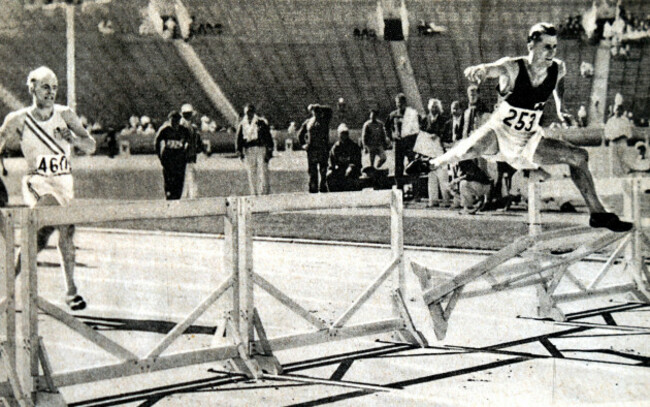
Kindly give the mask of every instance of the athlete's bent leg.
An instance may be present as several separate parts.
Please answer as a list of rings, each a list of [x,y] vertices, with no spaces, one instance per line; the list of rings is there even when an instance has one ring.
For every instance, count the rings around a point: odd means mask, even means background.
[[[430,164],[437,168],[449,164],[454,164],[460,161],[477,158],[486,155],[495,155],[498,151],[498,144],[496,134],[490,127],[482,126],[472,133],[468,138],[464,139],[442,155],[430,161]]]
[[[614,231],[626,231],[631,229],[633,225],[628,222],[621,222],[615,214],[607,213],[596,192],[592,175],[588,167],[588,154],[586,150],[575,146],[567,142],[555,139],[543,138],[540,142],[536,150],[533,160],[535,163],[543,165],[560,164],[567,164],[570,168],[571,178],[583,197],[591,215],[590,220],[590,225],[594,227],[605,227]]]

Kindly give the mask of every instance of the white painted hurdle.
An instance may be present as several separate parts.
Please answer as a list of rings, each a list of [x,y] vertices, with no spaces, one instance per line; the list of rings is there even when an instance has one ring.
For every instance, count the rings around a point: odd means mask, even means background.
[[[401,191],[366,191],[356,193],[272,195],[260,197],[218,198],[168,202],[164,201],[148,201],[106,205],[99,211],[89,207],[47,207],[2,210],[0,229],[4,238],[4,299],[2,303],[6,337],[2,345],[2,357],[11,380],[0,384],[0,394],[13,406],[39,406],[66,405],[57,389],[62,387],[212,362],[228,361],[233,372],[255,379],[266,377],[271,379],[298,380],[282,374],[282,367],[272,352],[350,338],[389,333],[395,333],[400,340],[422,346],[426,345],[425,339],[415,328],[404,301],[403,206]],[[180,322],[144,355],[140,355],[89,327],[68,312],[38,295],[38,279],[36,257],[36,238],[39,227],[137,219],[197,217],[202,216],[223,216],[225,221],[225,239],[223,267],[230,274]],[[348,309],[331,323],[317,318],[253,269],[253,232],[250,221],[254,213],[329,208],[364,207],[368,206],[389,206],[391,213],[391,235],[392,259]],[[59,370],[51,364],[39,331],[38,310],[58,321],[120,361],[81,369]],[[232,302],[217,330],[211,348],[169,353],[165,352],[198,318],[228,290],[232,290]],[[259,287],[314,327],[312,331],[268,339],[255,305],[254,286]],[[393,317],[349,325],[348,321],[391,275],[396,277],[392,293]],[[21,219],[22,235],[22,346],[16,348],[14,253],[13,229],[17,218]],[[326,383],[376,391],[387,391],[381,387],[321,380],[321,384]]]
[[[235,282],[235,303],[231,317],[232,324],[239,333],[241,342],[254,345],[248,357],[259,363],[232,363],[233,370],[251,377],[263,377],[260,367],[275,374],[281,373],[282,368],[273,355],[273,351],[300,347],[351,338],[388,333],[395,333],[400,340],[421,346],[426,346],[426,340],[415,327],[404,302],[405,278],[403,239],[403,204],[401,190],[319,194],[283,194],[240,198],[236,226],[239,251]],[[253,269],[252,232],[250,221],[252,214],[286,211],[362,207],[389,206],[391,211],[391,246],[392,258],[388,264],[346,310],[331,323],[316,318],[289,296],[274,286]],[[266,338],[262,323],[255,308],[254,286],[259,287],[314,327],[313,331],[275,338]],[[393,318],[350,325],[346,324],[388,278],[392,274],[396,277],[391,298],[394,314]]]
[[[0,395],[12,405],[25,406],[57,406],[66,404],[58,391],[60,387],[186,366],[213,361],[225,360],[237,356],[238,350],[236,345],[166,354],[162,354],[177,338],[232,286],[232,260],[228,254],[237,252],[227,229],[224,262],[225,270],[231,270],[230,275],[181,322],[174,327],[157,345],[144,356],[139,356],[122,345],[92,329],[64,310],[38,295],[38,275],[36,269],[36,234],[40,227],[85,223],[123,220],[212,216],[225,216],[227,225],[235,214],[230,208],[237,206],[237,198],[214,198],[186,201],[146,201],[102,206],[102,211],[97,211],[95,207],[79,206],[67,207],[41,207],[33,209],[2,209],[2,233],[5,245],[3,268],[5,299],[6,338],[3,347],[7,354],[9,378],[15,378],[6,383],[0,383]],[[83,369],[56,371],[49,361],[43,340],[39,335],[38,313],[39,309],[119,360],[115,363]],[[23,331],[22,346],[16,351],[14,288],[14,226],[17,218],[21,218],[22,237],[21,262],[23,310],[21,318]]]
[[[539,199],[539,186],[533,183],[529,187],[529,235],[524,236],[475,265],[455,274],[440,271],[412,262],[412,269],[419,278],[424,298],[434,323],[434,330],[439,340],[445,337],[450,316],[459,299],[465,297],[480,296],[504,290],[533,286],[537,288],[539,316],[564,322],[565,316],[557,304],[600,296],[608,296],[620,293],[630,293],[641,302],[650,303],[650,277],[645,261],[648,256],[644,249],[650,250],[650,240],[644,230],[650,227],[650,218],[641,218],[642,195],[650,188],[650,178],[630,178],[621,180],[624,186],[624,217],[634,223],[635,227],[628,233],[605,232],[586,227],[574,227],[542,233]],[[570,266],[618,241],[618,244],[593,280],[586,283],[577,278],[570,270]],[[570,252],[560,255],[554,255],[544,251],[548,244],[563,238],[572,238],[595,235]],[[625,264],[625,269],[631,277],[630,281],[604,287],[600,284],[621,255]],[[467,284],[484,277],[491,284],[488,289],[465,292]],[[555,294],[561,281],[567,281],[576,287],[575,291]],[[518,261],[512,261],[527,251],[531,254]]]

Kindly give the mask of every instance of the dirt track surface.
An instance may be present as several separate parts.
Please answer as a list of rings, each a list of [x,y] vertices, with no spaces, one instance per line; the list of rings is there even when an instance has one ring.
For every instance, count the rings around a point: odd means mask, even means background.
[[[307,406],[330,405],[368,406],[585,405],[593,403],[639,406],[650,400],[648,361],[650,357],[648,307],[628,303],[625,297],[579,302],[566,307],[566,312],[588,311],[585,315],[570,314],[576,324],[587,322],[601,324],[602,328],[587,328],[576,325],[565,326],[518,317],[535,317],[536,297],[533,287],[461,300],[451,318],[446,340],[436,341],[414,278],[408,273],[407,300],[416,324],[430,340],[430,348],[416,349],[370,337],[278,352],[277,356],[290,374],[386,386],[387,392],[368,392],[333,386],[300,384],[283,381],[248,382],[222,374],[221,362],[61,389],[67,400],[73,406],[213,406],[287,405]],[[80,291],[87,299],[90,307],[77,315],[87,323],[139,355],[146,354],[168,330],[216,287],[226,276],[221,264],[223,241],[212,236],[147,232],[110,233],[82,228],[76,239],[78,249],[77,272]],[[255,270],[316,315],[331,320],[345,310],[389,261],[389,249],[268,242],[254,243]],[[41,332],[56,372],[116,361],[44,315]],[[256,289],[257,307],[270,338],[310,328],[269,296]],[[230,297],[226,295],[173,345],[170,352],[207,346]],[[61,303],[63,287],[56,250],[49,248],[39,256],[40,295],[54,302]],[[480,256],[416,250],[405,253],[408,258],[454,274],[484,257]],[[389,284],[377,292],[350,323],[389,316]],[[580,263],[574,272],[587,281],[597,273],[602,263]],[[605,324],[607,314],[619,325],[646,326],[645,330],[623,331]],[[619,264],[610,278],[624,278]]]

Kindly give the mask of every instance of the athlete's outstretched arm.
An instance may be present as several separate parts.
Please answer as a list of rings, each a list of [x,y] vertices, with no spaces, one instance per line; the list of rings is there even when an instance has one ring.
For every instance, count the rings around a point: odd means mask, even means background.
[[[479,84],[484,80],[490,78],[498,78],[502,76],[508,75],[508,66],[512,59],[508,57],[504,57],[492,63],[480,64],[466,68],[464,72],[465,77],[471,82]]]
[[[68,129],[60,129],[62,135],[67,141],[87,154],[91,154],[95,152],[96,148],[96,141],[87,131],[83,126],[79,118],[75,112],[70,109],[62,111],[62,116],[68,127]]]

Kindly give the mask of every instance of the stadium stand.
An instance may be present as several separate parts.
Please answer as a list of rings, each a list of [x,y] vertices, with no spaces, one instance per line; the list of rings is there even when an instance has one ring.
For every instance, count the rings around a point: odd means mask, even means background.
[[[250,101],[278,128],[286,128],[291,121],[299,122],[307,116],[304,106],[315,102],[335,105],[339,98],[345,99],[347,112],[332,123],[345,120],[350,127],[360,128],[370,108],[378,108],[382,118],[392,109],[393,96],[401,90],[389,44],[380,39],[361,41],[353,36],[354,28],[372,28],[379,32],[376,1],[370,0],[331,0],[324,9],[318,0],[225,0],[218,2],[185,0],[184,5],[197,20],[219,22],[222,34],[194,36],[189,42],[237,110]],[[173,44],[156,36],[138,35],[148,1],[113,0],[108,7],[77,7],[77,84],[80,113],[105,125],[120,126],[133,114],[150,116],[159,121],[169,110],[189,100],[198,111],[226,124],[189,70]],[[541,20],[560,22],[589,8],[589,0],[543,0],[526,4],[526,13],[521,13],[505,0],[468,1],[407,0],[410,29],[407,47],[416,80],[424,100],[433,97],[441,99],[446,107],[455,99],[464,100],[467,83],[462,75],[464,67],[503,56],[525,54],[525,32],[532,24]],[[25,101],[24,76],[29,69],[45,63],[60,74],[61,96],[65,95],[65,22],[62,10],[24,10],[18,1],[11,0],[0,20],[0,53],[13,56],[0,69],[3,86]],[[558,56],[567,62],[565,108],[574,115],[580,105],[588,103],[593,79],[579,76],[581,61],[594,63],[596,47],[576,40],[562,40]],[[630,59],[613,61],[608,99],[619,89],[633,105],[635,113],[646,109],[649,78],[644,78],[640,67],[647,56],[643,49],[634,49]],[[426,37],[417,36],[417,26],[420,19],[447,28],[442,33]],[[487,81],[481,94],[489,105],[496,101],[493,82]],[[100,33],[96,26],[104,19],[111,20],[116,32],[110,36]],[[635,12],[643,9],[643,1],[626,1],[627,9]],[[0,115],[10,110],[0,103]]]
[[[138,29],[141,19],[140,12],[148,2],[142,0],[130,2],[112,1],[109,7],[98,9],[77,9],[76,20],[76,50],[77,110],[92,121],[98,121],[105,126],[119,127],[125,125],[131,115],[149,115],[158,124],[162,122],[169,111],[188,101],[202,114],[206,114],[223,124],[224,122],[182,60],[172,43],[153,36],[139,36]],[[66,60],[65,17],[62,9],[42,10],[27,10],[16,8],[14,16],[0,32],[0,55],[11,55],[0,68],[3,85],[27,104],[29,99],[25,89],[25,78],[30,69],[46,64],[58,73],[60,85],[59,101],[64,103],[66,92]],[[111,35],[102,35],[96,27],[101,19],[111,19],[117,32]],[[10,109],[0,103],[0,114],[4,116]],[[10,29],[18,24],[21,29]]]
[[[631,45],[630,54],[627,58],[612,58],[610,62],[609,83],[607,95],[607,106],[614,104],[615,93],[620,93],[624,96],[626,110],[633,112],[635,118],[648,118],[648,110],[650,106],[649,96],[650,88],[650,73],[647,68],[650,63],[650,44],[646,44],[636,43]]]

